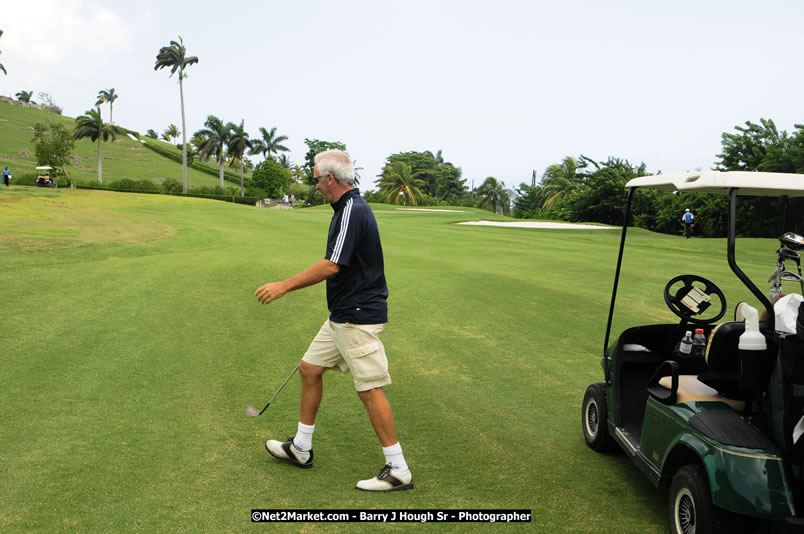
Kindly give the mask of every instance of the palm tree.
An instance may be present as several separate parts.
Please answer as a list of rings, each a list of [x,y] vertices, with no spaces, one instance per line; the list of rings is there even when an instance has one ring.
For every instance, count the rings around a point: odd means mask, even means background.
[[[205,139],[198,144],[199,154],[203,161],[208,161],[211,156],[215,156],[219,164],[220,188],[224,189],[224,152],[231,135],[229,127],[223,123],[220,119],[213,115],[209,115],[205,123],[205,128],[196,131],[195,136],[201,136]]]
[[[289,158],[286,154],[282,154],[278,157],[277,161],[283,168],[290,169],[292,165],[292,163]]]
[[[179,75],[178,77],[180,92],[183,144],[182,142],[183,176],[183,192],[187,194],[187,178],[186,127],[183,92],[183,80],[187,77],[184,72],[185,68],[198,62],[198,58],[194,56],[186,57],[186,49],[183,43],[183,39],[179,35],[179,42],[171,41],[169,46],[161,48],[157,55],[154,70],[158,70],[167,67],[171,69],[171,77],[178,70]]]
[[[360,176],[359,171],[365,170],[362,168],[364,167],[358,167],[357,164],[356,160],[352,160],[354,175],[354,183],[359,186],[360,180]]]
[[[107,90],[103,90],[99,91],[98,98],[99,105],[105,102],[108,102],[110,106],[110,116],[109,123],[113,123],[113,102],[117,99],[119,95],[115,93],[115,89],[113,88]]]
[[[26,91],[22,90],[15,95],[18,101],[24,103],[28,103],[35,104],[31,99],[33,95],[33,91]]]
[[[79,140],[88,137],[93,141],[98,141],[98,182],[102,185],[102,157],[101,140],[106,141],[110,138],[113,142],[119,132],[118,128],[111,124],[103,122],[99,110],[87,110],[85,114],[76,118],[76,126],[72,137]]]
[[[545,195],[545,199],[542,207],[546,209],[553,207],[560,198],[574,190],[578,186],[577,167],[576,161],[573,157],[567,156],[562,161],[562,163],[550,165],[546,170],[542,178],[541,183]]]
[[[2,70],[7,76],[7,74],[6,70],[2,64],[0,64],[0,70]],[[2,36],[3,32],[4,31],[0,29],[0,37]]]
[[[423,195],[419,188],[426,183],[417,177],[420,173],[411,174],[411,167],[403,162],[396,162],[387,168],[387,172],[379,181],[380,190],[386,194],[386,202],[396,204],[402,203],[405,204],[417,205],[417,199],[422,199]]]
[[[158,135],[156,131],[152,129],[148,129],[145,135],[145,136],[154,139],[158,139],[159,136]]]
[[[269,132],[264,127],[260,127],[259,130],[263,138],[252,141],[255,147],[259,148],[259,152],[256,151],[256,148],[252,149],[252,154],[256,154],[260,153],[267,159],[274,160],[273,155],[282,152],[286,152],[290,150],[281,144],[282,142],[288,140],[287,136],[277,136],[276,133],[277,128],[273,127]]]
[[[244,119],[238,126],[231,122],[227,126],[230,131],[230,136],[227,144],[229,153],[233,158],[232,165],[235,159],[239,160],[240,164],[241,188],[241,197],[244,197],[244,171],[243,160],[246,150],[250,148],[251,144],[249,139],[249,135],[244,129]]]
[[[188,188],[191,188],[191,168],[193,163],[195,159],[199,157],[199,153],[192,140],[187,146],[188,175]]]
[[[180,132],[175,124],[170,124],[168,128],[164,131],[163,135],[163,139],[170,141],[172,138],[175,142],[178,138],[181,132]]]
[[[290,169],[290,173],[292,182],[298,184],[302,184],[306,176],[304,170],[298,165],[293,165]]]
[[[477,190],[477,193],[480,198],[480,206],[484,208],[490,208],[496,213],[501,213],[509,216],[510,212],[511,197],[513,196],[511,191],[505,189],[504,183],[498,181],[492,177],[488,177]]]

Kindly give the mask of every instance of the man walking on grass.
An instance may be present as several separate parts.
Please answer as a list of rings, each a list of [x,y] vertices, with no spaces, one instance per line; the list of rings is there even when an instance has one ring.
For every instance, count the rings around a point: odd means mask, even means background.
[[[689,209],[685,209],[685,212],[681,219],[685,227],[685,235],[687,239],[690,239],[691,230],[694,225],[693,223],[694,217],[692,213],[691,213]]]
[[[354,186],[354,170],[350,157],[342,151],[330,150],[317,155],[314,160],[315,187],[331,205],[334,211],[330,226],[325,257],[302,272],[284,281],[265,284],[256,290],[255,295],[261,303],[268,304],[289,292],[326,281],[327,302],[330,315],[313,340],[299,365],[302,385],[299,422],[296,435],[283,442],[270,439],[264,446],[272,456],[303,468],[313,467],[312,440],[316,416],[323,394],[323,374],[328,368],[352,374],[357,394],[363,403],[382,446],[386,464],[375,477],[357,482],[356,489],[367,491],[393,491],[413,488],[412,474],[405,460],[397,437],[391,408],[383,387],[391,383],[384,347],[378,336],[387,321],[387,291],[381,243],[376,220],[370,208]]]

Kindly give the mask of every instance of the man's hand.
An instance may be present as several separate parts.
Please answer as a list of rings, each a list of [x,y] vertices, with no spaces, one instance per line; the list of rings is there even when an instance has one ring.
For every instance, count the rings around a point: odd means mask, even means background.
[[[255,295],[262,304],[267,304],[282,297],[288,292],[285,288],[285,282],[275,282],[273,283],[269,283],[262,286],[255,291]]]
[[[322,259],[317,262],[304,271],[284,281],[265,284],[255,291],[255,295],[261,303],[267,304],[282,297],[289,292],[316,284],[330,277],[339,272],[340,266],[326,259]]]

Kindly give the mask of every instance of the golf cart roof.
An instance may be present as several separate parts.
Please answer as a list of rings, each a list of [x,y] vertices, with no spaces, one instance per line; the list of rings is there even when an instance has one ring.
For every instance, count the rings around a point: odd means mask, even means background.
[[[48,166],[38,166],[34,169],[39,170],[52,170],[52,167]]]
[[[731,189],[738,188],[738,195],[759,196],[788,196],[793,197],[804,196],[804,175],[766,172],[730,171],[726,172],[716,171],[701,171],[696,172],[672,173],[641,177],[630,180],[626,185],[627,188],[643,188],[672,191],[728,194]]]

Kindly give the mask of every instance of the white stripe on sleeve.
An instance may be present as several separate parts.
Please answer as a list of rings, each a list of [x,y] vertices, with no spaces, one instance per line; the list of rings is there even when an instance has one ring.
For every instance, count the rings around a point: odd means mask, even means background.
[[[353,201],[353,199],[349,199],[343,211],[339,233],[338,237],[337,237],[331,260],[334,263],[338,263],[341,254],[348,229],[349,222]]]

